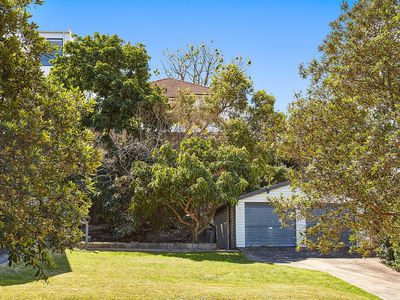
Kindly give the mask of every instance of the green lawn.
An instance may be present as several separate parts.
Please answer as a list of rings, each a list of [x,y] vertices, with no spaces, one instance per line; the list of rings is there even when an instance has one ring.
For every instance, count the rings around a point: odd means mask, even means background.
[[[0,299],[7,299],[291,299],[378,299],[373,296],[343,281],[324,273],[276,265],[250,262],[239,253],[189,253],[182,254],[162,253],[98,252],[75,251],[56,257],[58,267],[54,269],[47,283],[35,281],[32,270],[21,267],[0,267]]]

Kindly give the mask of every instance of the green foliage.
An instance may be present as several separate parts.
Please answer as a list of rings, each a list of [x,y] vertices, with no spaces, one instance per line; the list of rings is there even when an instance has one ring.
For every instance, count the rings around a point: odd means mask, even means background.
[[[286,180],[286,168],[281,158],[276,155],[276,149],[279,135],[284,129],[285,115],[274,110],[275,98],[262,90],[253,93],[253,83],[247,74],[236,64],[222,65],[219,70],[212,79],[210,90],[210,95],[199,99],[189,91],[182,91],[171,105],[171,123],[178,125],[181,130],[180,136],[184,137],[212,135],[236,147],[245,147],[259,166],[259,171],[264,177],[256,187]]]
[[[61,251],[67,248],[72,248],[81,238],[80,223],[87,215],[90,202],[87,195],[92,189],[90,175],[94,173],[98,165],[99,155],[93,146],[93,135],[91,131],[81,127],[81,116],[91,110],[92,103],[85,100],[84,96],[77,90],[69,91],[45,79],[40,69],[40,55],[51,50],[45,40],[38,35],[36,25],[29,21],[30,15],[27,11],[30,1],[2,1],[0,5],[0,231],[0,247],[8,248],[10,265],[21,261],[38,269],[37,275],[42,274],[43,263],[49,263],[48,251]]]
[[[172,70],[183,72],[182,78],[197,83],[207,85],[211,81],[211,94],[199,99],[189,91],[181,91],[178,97],[169,103],[169,111],[166,113],[166,103],[159,90],[149,84],[148,57],[143,46],[126,44],[118,37],[95,34],[94,36],[76,37],[74,41],[66,44],[64,50],[65,56],[55,59],[51,77],[68,87],[76,87],[85,92],[88,97],[94,97],[96,105],[94,114],[90,115],[86,125],[92,126],[103,135],[99,145],[105,153],[102,166],[97,175],[97,186],[101,192],[94,198],[93,212],[102,211],[104,218],[114,230],[115,236],[119,238],[130,236],[150,224],[158,227],[163,219],[163,225],[170,225],[171,210],[157,201],[132,201],[135,197],[135,191],[130,188],[132,179],[131,166],[152,164],[151,150],[159,147],[167,141],[177,147],[184,138],[212,136],[234,146],[247,147],[252,161],[252,171],[265,175],[262,181],[252,182],[246,189],[258,188],[261,184],[274,182],[285,178],[285,169],[275,157],[275,148],[279,115],[273,110],[274,98],[261,91],[254,94],[253,103],[249,107],[249,100],[253,90],[252,82],[241,66],[242,59],[238,57],[235,62],[224,66],[222,56],[218,50],[211,50],[207,46],[191,47],[187,53],[169,53],[170,64],[184,59],[189,66],[178,65],[186,70]],[[251,131],[251,141],[236,144],[224,135],[229,126],[224,126],[235,117]],[[238,142],[244,138],[240,132],[233,132]],[[170,131],[169,123],[180,129],[179,133]],[[228,186],[230,178],[221,177]],[[207,215],[205,219],[206,225],[209,219]],[[155,220],[154,215],[161,216]],[[204,179],[206,184],[211,184]]]
[[[399,243],[394,241],[389,238],[386,238],[377,250],[377,253],[380,259],[387,265],[398,271],[400,271],[400,245]]]
[[[261,175],[262,179],[259,183],[258,187],[267,186],[274,183],[286,181],[286,177],[287,169],[283,160],[277,156],[276,151],[279,137],[284,130],[285,118],[284,114],[274,110],[275,98],[267,94],[263,89],[254,93],[252,96],[250,105],[246,109],[239,117],[227,119],[223,124],[223,134],[226,142],[237,147],[245,147],[249,152],[255,163],[258,167],[258,171]]]
[[[321,59],[312,61],[309,65],[301,69],[303,76],[311,77],[311,85],[306,96],[296,100],[290,107],[286,134],[282,149],[282,153],[295,162],[298,168],[290,175],[293,185],[302,189],[306,197],[295,202],[301,210],[301,214],[310,216],[310,212],[332,202],[337,203],[337,211],[324,214],[320,219],[316,234],[323,233],[313,245],[323,251],[334,249],[341,233],[347,230],[352,232],[351,239],[355,248],[364,253],[371,248],[376,248],[386,236],[390,236],[395,240],[400,240],[400,147],[400,80],[400,70],[399,66],[400,56],[399,38],[398,33],[400,29],[399,2],[394,0],[361,0],[352,7],[344,5],[342,14],[331,26],[331,32],[320,47]]]
[[[76,87],[85,92],[96,100],[96,105],[94,114],[90,116],[90,121],[88,125],[92,125],[99,131],[113,129],[119,131],[124,129],[132,133],[137,133],[142,124],[151,126],[152,108],[155,105],[163,106],[165,102],[159,90],[149,83],[150,74],[148,64],[149,57],[143,45],[139,44],[133,45],[126,43],[117,36],[101,35],[96,33],[92,36],[81,37],[75,36],[73,41],[66,43],[63,56],[59,56],[54,60],[51,75],[54,79],[68,87]]]
[[[209,112],[221,118],[234,117],[238,116],[246,110],[248,103],[248,96],[253,89],[252,82],[248,76],[236,64],[228,64],[221,69],[212,79],[210,90],[210,96],[206,100],[206,106]]]
[[[198,98],[189,91],[181,91],[177,98],[171,103],[170,117],[172,123],[180,128],[180,138],[195,136],[215,136],[226,143],[240,148],[245,147],[250,154],[263,178],[254,188],[286,180],[286,168],[281,158],[276,155],[276,148],[280,134],[284,129],[285,115],[274,110],[275,98],[264,91],[253,92],[253,83],[247,74],[236,64],[221,65],[220,69],[212,79],[210,94],[202,98]]]
[[[214,120],[212,115],[208,112],[204,106],[204,98],[200,99],[188,89],[180,91],[177,96],[170,104],[170,108],[168,112],[171,122],[179,135],[179,141],[186,137],[201,135],[205,133],[209,125],[213,123]]]
[[[249,125],[255,137],[262,141],[269,144],[272,149],[276,148],[280,134],[284,130],[285,120],[285,115],[280,112],[276,112],[274,108],[275,102],[276,101],[274,96],[268,94],[263,90],[259,90],[252,95],[251,101],[251,105],[249,108]]]
[[[232,205],[236,203],[238,196],[257,181],[257,175],[252,167],[248,151],[243,148],[238,148],[228,145],[223,145],[212,139],[208,140],[197,138],[190,138],[182,142],[179,150],[175,150],[168,144],[164,145],[154,153],[155,163],[151,165],[143,162],[137,162],[133,168],[133,175],[136,179],[133,184],[134,194],[134,202],[149,202],[168,207],[180,223],[190,230],[194,241],[197,241],[198,236],[213,218],[217,208],[223,205]]]
[[[149,83],[150,76],[148,63],[149,57],[143,45],[126,43],[117,36],[101,35],[96,33],[92,36],[83,37],[75,36],[73,41],[65,44],[64,55],[56,58],[50,75],[53,79],[67,87],[76,88],[85,93],[88,98],[93,97],[96,103],[93,113],[86,116],[84,124],[89,127],[93,127],[98,133],[98,146],[105,155],[96,177],[96,186],[100,192],[93,197],[93,205],[91,210],[94,222],[104,220],[111,226],[117,238],[129,236],[142,222],[143,217],[137,213],[134,219],[129,211],[131,195],[129,174],[132,163],[137,160],[149,160],[152,148],[157,147],[163,139],[162,135],[168,130],[168,124],[166,118],[166,99],[158,88]]]
[[[226,66],[221,65],[221,69],[212,77],[212,81],[210,89],[210,95],[199,97],[195,95],[189,90],[180,91],[178,95],[170,104],[170,109],[169,113],[172,123],[180,129],[182,138],[193,136],[203,136],[215,133],[216,128],[222,129],[222,126],[229,117],[238,116],[244,113],[248,106],[248,96],[252,89],[252,83],[249,77],[235,64],[224,65]]]

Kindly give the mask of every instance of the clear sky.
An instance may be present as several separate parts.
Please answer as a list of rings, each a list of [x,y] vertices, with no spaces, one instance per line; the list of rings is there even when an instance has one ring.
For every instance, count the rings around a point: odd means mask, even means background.
[[[32,10],[33,18],[41,30],[65,30],[69,28],[78,35],[85,35],[97,32],[118,35],[125,40],[134,43],[139,42],[144,43],[151,58],[150,67],[161,71],[162,50],[182,48],[187,44],[213,41],[215,46],[222,51],[226,59],[241,55],[252,60],[249,72],[257,89],[264,89],[277,98],[277,108],[282,111],[286,111],[287,106],[293,99],[293,93],[307,88],[307,81],[301,79],[298,74],[298,65],[303,62],[307,62],[312,58],[318,56],[317,48],[329,31],[329,23],[339,17],[341,0],[266,0],[262,1],[216,0],[188,1],[168,0],[129,1],[81,0],[46,0],[43,5]]]

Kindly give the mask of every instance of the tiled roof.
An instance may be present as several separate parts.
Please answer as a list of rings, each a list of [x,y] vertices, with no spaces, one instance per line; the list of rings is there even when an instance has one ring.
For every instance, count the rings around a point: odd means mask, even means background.
[[[164,78],[166,79],[162,79],[154,81],[152,83],[159,86],[163,89],[165,90],[165,95],[169,98],[176,98],[179,92],[179,90],[184,90],[189,89],[196,95],[208,95],[209,93],[209,88],[204,86],[199,85],[171,78]]]

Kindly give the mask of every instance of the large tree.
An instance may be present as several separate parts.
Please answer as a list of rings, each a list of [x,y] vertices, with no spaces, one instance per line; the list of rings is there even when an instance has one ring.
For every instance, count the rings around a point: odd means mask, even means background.
[[[53,50],[38,34],[36,25],[30,22],[29,6],[32,1],[21,1],[1,0],[0,5],[0,246],[9,250],[9,264],[22,261],[28,265],[38,268],[39,275],[42,271],[43,263],[49,263],[48,250],[59,251],[72,247],[80,240],[82,233],[79,227],[82,221],[87,216],[89,204],[88,193],[92,186],[90,178],[98,166],[99,156],[92,144],[93,135],[91,131],[81,126],[81,116],[90,110],[91,102],[87,102],[81,92],[75,90],[69,91],[48,81],[40,71],[40,56]],[[33,3],[40,4],[41,0]]]
[[[116,35],[104,35],[96,33],[85,37],[75,36],[73,41],[66,43],[63,56],[58,56],[54,61],[50,76],[56,81],[69,88],[77,88],[95,101],[94,112],[85,116],[84,125],[96,130],[98,140],[97,144],[104,154],[102,164],[95,179],[99,192],[93,199],[91,214],[94,223],[103,220],[110,224],[116,238],[124,237],[132,233],[137,224],[137,219],[133,219],[129,211],[131,194],[128,188],[130,180],[129,173],[133,162],[137,160],[149,160],[154,147],[160,146],[168,129],[168,123],[166,117],[167,102],[160,89],[150,83],[149,58],[144,46],[140,44],[133,45],[124,41]]]
[[[185,81],[204,86],[210,86],[213,78],[220,70],[224,65],[224,56],[220,50],[211,46],[212,41],[210,45],[205,43],[199,44],[192,44],[183,49],[178,49],[173,51],[168,49],[163,51],[164,58],[162,62],[164,73],[167,77],[174,78],[180,80]],[[251,64],[250,60],[245,61],[242,56],[237,56],[229,62],[236,65],[241,69]]]
[[[179,223],[188,229],[192,235],[193,241],[197,242],[199,234],[205,229],[213,218],[217,208],[223,205],[234,205],[237,201],[237,197],[256,182],[258,174],[253,168],[251,159],[248,152],[243,148],[237,148],[232,146],[220,144],[213,139],[207,140],[199,138],[192,138],[182,141],[179,150],[175,150],[168,144],[164,145],[154,153],[155,164],[148,164],[141,162],[135,164],[132,171],[135,179],[133,183],[134,195],[133,203],[149,202],[149,204],[156,203],[169,209],[174,215]]]
[[[219,49],[210,47],[209,45],[205,44],[197,45],[193,44],[184,49],[179,49],[174,51],[166,50],[163,52],[164,56],[163,65],[165,76],[181,80],[191,82],[198,85],[209,86],[212,78],[222,65],[223,61],[223,56]]]
[[[262,175],[259,187],[266,186],[275,183],[287,180],[287,162],[277,155],[277,148],[280,136],[284,130],[285,120],[285,116],[282,112],[278,112],[274,110],[275,98],[271,95],[267,94],[263,89],[252,94],[248,105],[243,113],[237,117],[231,118],[224,121],[222,127],[222,131],[223,139],[228,143],[237,147],[246,147]]]
[[[221,131],[223,127],[224,122],[231,117],[243,116],[248,108],[248,98],[252,90],[252,82],[247,74],[235,64],[221,65],[221,69],[212,77],[211,81],[210,94],[201,97],[197,97],[189,90],[181,90],[178,95],[170,104],[170,109],[169,113],[172,123],[178,126],[181,133],[182,137],[197,136],[205,135],[211,132]]]
[[[52,78],[70,88],[78,88],[96,101],[95,113],[90,116],[89,124],[99,131],[107,131],[114,130],[118,132],[125,130],[132,134],[145,133],[144,128],[161,126],[154,116],[158,110],[162,110],[165,102],[160,90],[149,82],[150,75],[148,63],[149,57],[143,44],[133,45],[125,42],[116,35],[103,35],[96,33],[92,36],[88,35],[84,37],[75,36],[73,41],[68,42],[64,47],[63,56],[59,56],[54,60],[51,72]]]
[[[363,250],[376,246],[386,237],[400,241],[400,57],[400,8],[398,0],[361,0],[350,7],[344,3],[342,15],[331,24],[331,32],[320,47],[321,58],[302,68],[303,77],[311,77],[311,85],[306,95],[295,101],[290,107],[286,135],[282,152],[296,163],[297,167],[291,177],[293,186],[301,188],[306,196],[295,201],[301,215],[311,218],[313,212],[317,211],[323,215],[315,219],[316,225],[309,230],[317,239],[308,239],[308,244],[323,251],[328,251],[344,245],[339,242],[340,234],[350,231],[353,244]]]
[[[188,90],[180,91],[179,95],[171,104],[170,116],[172,123],[178,125],[180,138],[211,135],[231,145],[238,147],[245,147],[249,152],[252,158],[259,165],[259,171],[263,178],[258,186],[266,185],[286,180],[286,168],[282,159],[276,155],[276,149],[279,137],[284,128],[285,115],[275,110],[275,98],[271,95],[267,94],[264,90],[254,91],[252,81],[245,71],[235,64],[221,65],[219,71],[212,77],[209,95],[198,98]]]

